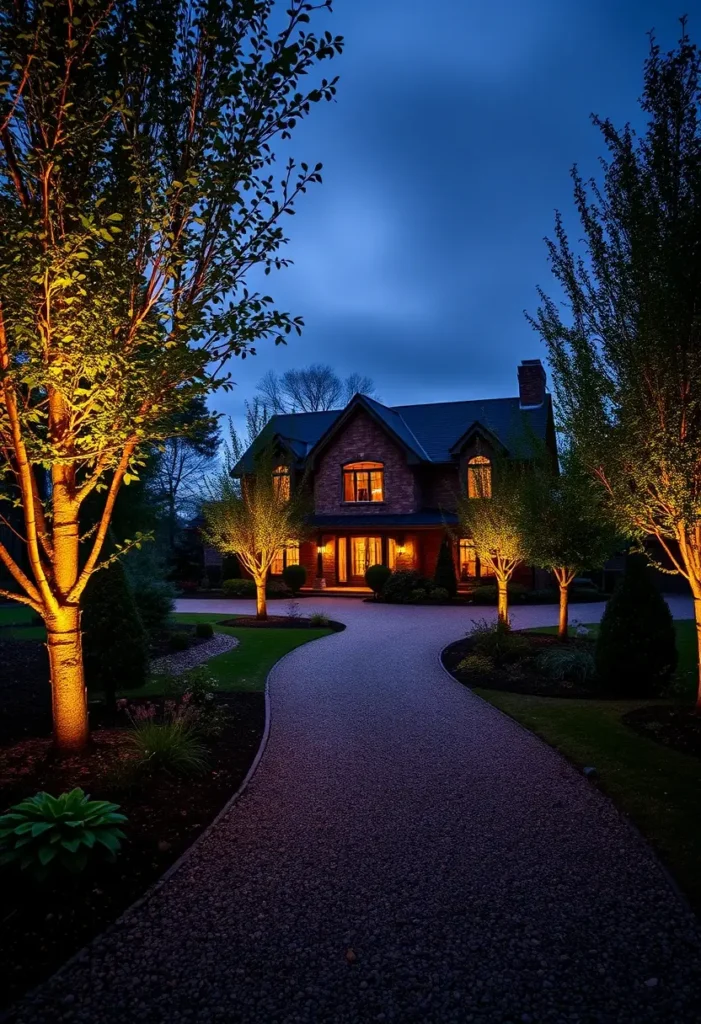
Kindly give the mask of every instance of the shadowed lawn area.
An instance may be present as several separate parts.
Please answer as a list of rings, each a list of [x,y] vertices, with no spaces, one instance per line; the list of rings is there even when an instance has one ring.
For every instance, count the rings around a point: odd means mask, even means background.
[[[622,716],[635,708],[666,703],[661,700],[606,701],[543,697],[476,688],[476,693],[541,737],[579,767],[592,766],[597,770],[597,783],[632,820],[655,848],[696,909],[701,912],[701,879],[698,868],[701,863],[701,816],[699,812],[699,793],[701,789],[701,759],[674,750],[636,733],[622,721]],[[692,621],[676,622],[680,660],[678,679],[695,679],[695,639]],[[541,632],[556,632],[552,627]]]
[[[210,622],[217,632],[235,636],[240,642],[238,647],[231,651],[212,658],[203,666],[217,682],[221,692],[242,691],[263,691],[268,672],[281,657],[303,644],[330,634],[329,628],[291,628],[271,629],[223,627],[216,624],[224,618],[231,619],[231,615],[184,613],[173,616],[176,621],[187,623]],[[122,696],[154,696],[163,693],[162,678],[155,677],[137,691],[126,691]]]
[[[45,631],[43,625],[30,625],[34,619],[36,613],[29,607],[17,603],[0,607],[0,639],[11,640],[45,640]]]

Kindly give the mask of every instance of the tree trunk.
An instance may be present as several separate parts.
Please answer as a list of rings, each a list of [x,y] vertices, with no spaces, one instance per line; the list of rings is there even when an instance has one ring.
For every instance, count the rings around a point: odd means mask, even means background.
[[[61,752],[73,752],[82,750],[85,746],[89,735],[87,705],[82,652],[82,637],[80,629],[80,610],[78,606],[67,606],[59,609],[56,614],[47,619],[47,643],[49,658],[52,693],[53,727],[56,746]]]
[[[697,698],[696,705],[698,710],[701,711],[701,596],[694,596],[694,609],[696,629],[697,645],[697,671],[698,677]]]
[[[559,583],[559,617],[558,636],[563,639],[568,638],[568,622],[569,600],[569,584]]]
[[[262,581],[256,580],[256,618],[263,620],[267,619],[267,614],[266,591],[265,580]]]
[[[507,581],[505,580],[497,579],[498,599],[498,620],[504,623],[508,623],[508,598]]]

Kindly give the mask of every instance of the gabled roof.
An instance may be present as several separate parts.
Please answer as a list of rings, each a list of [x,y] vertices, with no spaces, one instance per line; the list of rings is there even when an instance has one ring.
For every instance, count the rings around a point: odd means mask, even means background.
[[[424,404],[389,407],[366,396],[356,395],[344,409],[320,412],[276,415],[268,423],[236,468],[236,472],[246,472],[255,453],[267,444],[273,443],[293,454],[296,464],[301,466],[315,449],[320,450],[358,407],[363,408],[401,444],[412,462],[449,463],[454,461],[461,446],[473,431],[481,431],[495,438],[510,455],[526,458],[532,451],[532,440],[547,440],[548,425],[552,422],[551,396],[547,393],[542,406],[522,409],[518,397],[470,401]]]

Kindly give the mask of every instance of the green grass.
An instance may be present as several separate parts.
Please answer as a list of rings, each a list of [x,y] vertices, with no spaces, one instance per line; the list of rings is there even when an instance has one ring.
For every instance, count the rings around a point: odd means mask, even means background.
[[[234,636],[240,640],[239,646],[233,650],[210,659],[204,666],[216,681],[221,692],[243,691],[254,692],[264,690],[266,678],[273,665],[283,656],[303,644],[327,635],[332,631],[327,628],[311,629],[224,627],[216,625],[223,619],[231,616],[204,614],[186,613],[173,616],[177,621],[187,623],[210,622],[218,632]],[[136,691],[125,691],[119,696],[156,696],[163,693],[163,677],[153,677],[145,686]]]
[[[41,625],[34,626],[29,625],[36,614],[31,608],[18,603],[12,605],[0,607],[0,639],[11,640],[45,640],[45,628]]]

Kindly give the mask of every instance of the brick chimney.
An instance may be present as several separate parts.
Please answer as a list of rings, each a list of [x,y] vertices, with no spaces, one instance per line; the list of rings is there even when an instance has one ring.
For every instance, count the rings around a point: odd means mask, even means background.
[[[518,368],[519,400],[521,408],[532,408],[541,406],[545,399],[546,374],[540,359],[522,360]]]

